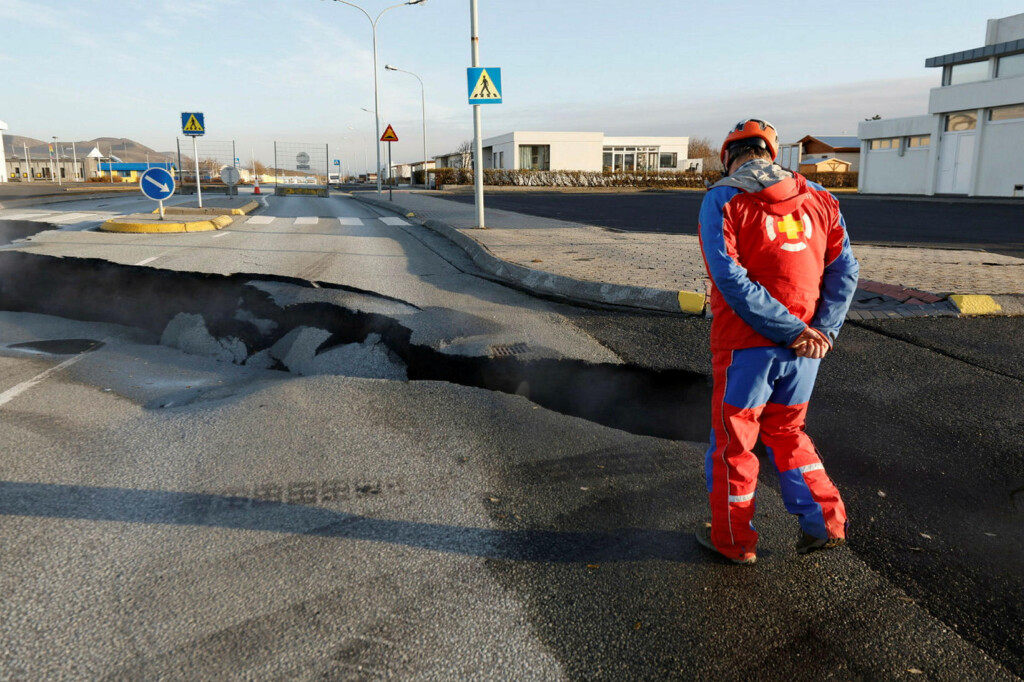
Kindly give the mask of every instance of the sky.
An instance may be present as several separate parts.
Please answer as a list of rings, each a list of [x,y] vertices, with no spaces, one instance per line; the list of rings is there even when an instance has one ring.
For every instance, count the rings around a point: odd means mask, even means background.
[[[924,59],[983,45],[987,20],[1020,13],[1020,0],[964,3],[960,0],[866,0],[837,3],[657,0],[478,0],[481,66],[501,67],[503,103],[482,106],[484,138],[515,130],[602,131],[606,134],[707,137],[717,146],[735,120],[755,116],[774,122],[784,143],[812,134],[856,134],[857,122],[878,114],[884,118],[927,114],[928,91],[940,83],[940,70],[924,68]],[[203,111],[207,133],[199,144],[234,140],[240,157],[273,162],[273,142],[325,144],[355,172],[374,164],[374,115],[374,83],[371,21],[358,9],[329,0],[0,0],[0,117],[14,134],[43,139],[85,140],[103,136],[131,138],[158,151],[172,151],[181,132],[180,112]],[[352,0],[377,20],[381,130],[390,122],[400,138],[393,146],[394,162],[416,161],[423,155],[421,89],[413,75],[383,69],[386,63],[416,74],[424,81],[428,156],[449,152],[473,136],[472,107],[467,104],[466,67],[471,65],[469,0],[435,0],[388,10],[397,0]]]

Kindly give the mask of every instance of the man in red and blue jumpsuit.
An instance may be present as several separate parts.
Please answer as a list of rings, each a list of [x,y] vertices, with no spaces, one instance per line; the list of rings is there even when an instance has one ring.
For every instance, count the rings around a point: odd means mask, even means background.
[[[796,548],[799,553],[839,546],[846,538],[847,516],[838,491],[827,475],[814,445],[804,430],[806,412],[821,358],[830,350],[843,323],[857,284],[858,269],[836,198],[818,185],[773,163],[779,146],[775,127],[757,118],[741,121],[727,137],[720,153],[727,176],[710,188],[701,206],[699,232],[702,251],[711,283],[711,346],[713,361],[712,431],[705,464],[712,523],[696,531],[699,543],[736,563],[755,563],[758,535],[752,526],[759,462],[752,450],[759,435],[778,474],[785,507],[800,520],[801,533]]]

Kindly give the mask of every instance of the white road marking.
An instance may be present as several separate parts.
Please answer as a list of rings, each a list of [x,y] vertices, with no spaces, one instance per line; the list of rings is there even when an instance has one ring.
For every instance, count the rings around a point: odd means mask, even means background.
[[[0,219],[7,220],[31,220],[36,221],[41,220],[42,217],[52,215],[51,213],[21,213],[23,214],[5,215],[0,216]]]
[[[155,256],[143,260],[133,265],[138,266],[140,266],[145,265],[154,261],[160,257],[161,256]]]
[[[318,223],[319,217],[297,217],[294,221],[294,225],[314,225]]]
[[[359,218],[351,217],[340,217],[338,219],[341,225],[350,226],[359,226],[363,225],[363,220]]]
[[[400,218],[396,217],[381,217],[380,220],[386,224],[392,226],[409,225],[409,223]]]
[[[275,218],[272,216],[254,216],[249,218],[246,222],[248,224],[260,225],[264,225],[272,223]]]
[[[216,239],[231,234],[230,232],[219,232],[211,237],[213,238],[211,239]]]
[[[51,375],[77,362],[89,353],[85,353],[81,353],[57,365],[46,370],[35,377],[15,386],[0,394],[0,407],[9,402],[22,393],[43,381]],[[103,339],[102,343],[106,343],[110,338]]]
[[[90,213],[71,213],[69,214],[61,214],[57,217],[48,218],[46,222],[58,223],[62,224],[74,222],[79,222],[85,219],[96,219],[97,215]]]

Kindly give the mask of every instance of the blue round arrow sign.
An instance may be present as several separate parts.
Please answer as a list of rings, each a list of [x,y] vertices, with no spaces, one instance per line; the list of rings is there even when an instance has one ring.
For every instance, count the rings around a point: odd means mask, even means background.
[[[143,194],[150,199],[158,201],[167,199],[174,193],[175,187],[175,182],[171,173],[163,168],[154,167],[148,169],[141,174],[140,179],[140,188]]]

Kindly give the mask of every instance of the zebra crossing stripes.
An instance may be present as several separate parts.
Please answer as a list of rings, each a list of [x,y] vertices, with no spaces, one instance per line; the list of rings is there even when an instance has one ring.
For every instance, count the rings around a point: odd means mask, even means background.
[[[260,225],[267,225],[273,222],[275,218],[272,216],[262,216],[253,216],[249,218],[246,222],[247,224]]]
[[[359,218],[353,217],[339,217],[338,219],[341,225],[348,226],[363,226],[363,220]]]
[[[22,214],[6,215],[0,216],[0,219],[14,221],[24,220],[41,221],[45,216],[55,215],[51,213],[20,213]]]
[[[54,217],[47,218],[46,222],[61,224],[67,224],[77,222],[81,222],[85,220],[96,220],[100,219],[100,216],[90,213],[70,213],[66,214],[62,214]]]
[[[387,225],[392,226],[401,226],[408,225],[410,224],[401,218],[395,217],[383,217],[379,219]]]
[[[316,225],[320,219],[318,217],[297,217],[294,221],[294,225]]]

